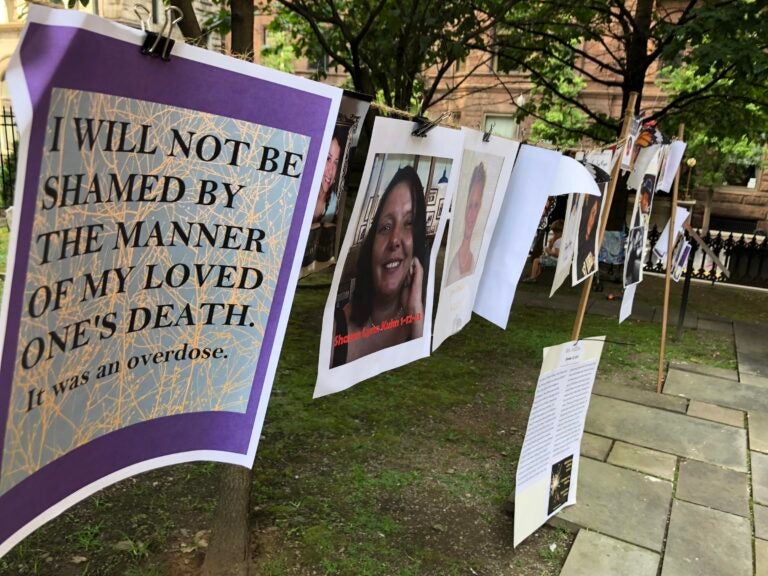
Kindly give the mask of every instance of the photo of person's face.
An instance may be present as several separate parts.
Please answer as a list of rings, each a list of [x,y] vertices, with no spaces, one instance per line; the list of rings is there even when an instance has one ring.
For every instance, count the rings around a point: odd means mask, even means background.
[[[650,214],[651,202],[653,194],[653,187],[656,179],[651,176],[646,176],[643,181],[640,194],[640,210],[642,214]]]
[[[591,204],[590,210],[587,222],[586,237],[589,239],[592,235],[594,231],[597,219],[598,213],[598,202],[594,200]]]
[[[403,182],[395,186],[385,202],[375,234],[372,248],[371,261],[374,289],[378,297],[390,298],[399,295],[408,278],[413,258],[413,208],[411,191],[407,184]]]
[[[335,137],[331,142],[329,149],[322,180],[321,189],[323,192],[327,192],[332,186],[338,172],[339,165],[341,154],[341,145]]]
[[[470,189],[465,215],[464,239],[471,239],[482,204],[483,189],[484,187],[482,182],[476,182]]]

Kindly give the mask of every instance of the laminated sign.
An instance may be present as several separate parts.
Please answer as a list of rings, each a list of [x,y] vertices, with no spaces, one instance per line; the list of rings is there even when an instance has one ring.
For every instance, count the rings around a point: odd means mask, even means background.
[[[193,47],[175,44],[168,60],[141,53],[145,33],[91,16],[31,6],[28,21],[8,74],[21,135],[11,251],[2,311],[2,356],[0,362],[0,556],[38,526],[96,490],[135,473],[180,461],[211,460],[252,466],[319,186],[342,91]]]

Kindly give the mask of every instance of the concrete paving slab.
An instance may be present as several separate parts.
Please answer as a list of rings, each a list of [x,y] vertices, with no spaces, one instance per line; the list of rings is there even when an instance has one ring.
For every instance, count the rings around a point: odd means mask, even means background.
[[[766,453],[768,453],[768,412],[756,411],[750,411],[748,414],[749,440],[749,444],[750,450]]]
[[[608,458],[608,463],[637,471],[670,481],[674,481],[677,460],[676,456],[622,442],[616,442],[613,447]]]
[[[612,439],[602,437],[587,433],[584,433],[582,439],[580,452],[582,456],[592,458],[596,460],[605,461],[613,443]]]
[[[631,574],[635,576],[656,576],[660,559],[660,555],[647,550],[592,531],[580,530],[571,549],[561,572],[559,576],[614,576],[618,574]]]
[[[756,567],[755,576],[768,576],[768,541],[759,539],[755,539]]]
[[[597,381],[593,388],[593,393],[599,395],[644,405],[647,406],[682,413],[686,412],[688,401],[683,398],[660,394],[653,391],[601,381]]]
[[[698,329],[733,334],[733,323],[728,320],[715,320],[699,317],[698,320]]]
[[[643,406],[619,400],[593,395],[587,417],[585,429],[590,433],[613,438],[632,444],[688,458],[707,462],[746,473],[747,440],[745,430],[680,414]]]
[[[690,416],[726,424],[737,427],[744,428],[744,412],[703,402],[692,400],[689,405],[687,414]]]
[[[745,518],[678,500],[674,500],[673,504],[661,576],[752,576],[752,550],[750,521]]]
[[[749,503],[748,480],[747,474],[692,460],[685,460],[681,462],[676,491],[676,498],[711,508],[749,518]]]
[[[583,457],[580,462],[577,498],[577,504],[567,508],[549,521],[554,525],[572,529],[577,528],[587,528],[627,542],[659,552],[662,550],[667,514],[672,496],[672,483],[654,478],[643,474]]]
[[[768,395],[763,387],[739,383],[724,379],[678,370],[669,370],[667,376],[664,388],[664,394],[680,396],[722,406],[746,411],[753,410],[768,411]]]
[[[760,376],[754,374],[744,373],[740,375],[740,380],[742,383],[751,385],[758,386],[768,389],[768,377]]]
[[[755,537],[765,540],[768,540],[768,507],[762,506],[758,504],[753,504],[754,512],[754,529]]]
[[[754,502],[762,504],[768,505],[768,455],[752,451],[750,453],[752,469],[752,491]]]
[[[749,373],[764,377],[768,377],[768,343],[765,338],[765,327],[758,324],[750,324],[742,322],[734,322],[734,331],[739,369],[740,374]]]
[[[737,370],[728,369],[703,365],[703,364],[679,362],[669,362],[669,369],[684,370],[690,372],[728,379],[735,381],[739,381],[739,375]]]

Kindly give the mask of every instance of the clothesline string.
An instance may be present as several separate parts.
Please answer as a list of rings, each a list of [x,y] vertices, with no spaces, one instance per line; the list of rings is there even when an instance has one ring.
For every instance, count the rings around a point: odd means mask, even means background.
[[[587,154],[613,148],[617,149],[623,146],[625,140],[619,139],[613,143],[600,147],[587,148],[585,147],[570,147],[554,146],[543,141],[531,142],[522,142],[536,147],[545,148],[562,152],[582,152]],[[378,102],[372,102],[371,107],[379,111],[407,120],[417,121],[420,117],[408,111],[401,110]],[[455,129],[459,129],[463,126],[445,121],[441,121],[438,125]]]

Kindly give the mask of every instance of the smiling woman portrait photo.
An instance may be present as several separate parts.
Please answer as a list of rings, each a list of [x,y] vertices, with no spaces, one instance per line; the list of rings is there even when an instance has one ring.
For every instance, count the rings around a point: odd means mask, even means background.
[[[354,275],[354,288],[347,303],[334,312],[334,344],[332,350],[331,367],[338,366],[385,348],[419,338],[423,335],[426,286],[425,274],[427,255],[426,210],[423,185],[417,171],[411,166],[404,166],[397,170],[386,186],[359,249]]]

